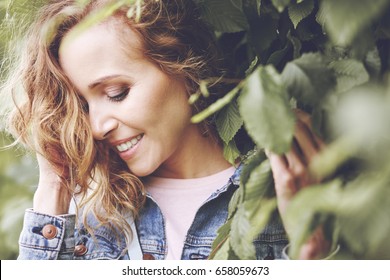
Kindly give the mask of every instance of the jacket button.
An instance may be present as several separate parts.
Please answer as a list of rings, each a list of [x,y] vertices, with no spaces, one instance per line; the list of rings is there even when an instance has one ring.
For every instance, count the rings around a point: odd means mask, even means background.
[[[42,234],[45,238],[50,240],[51,239],[55,238],[57,234],[57,229],[54,225],[50,224],[46,224],[42,229]]]
[[[85,245],[81,244],[80,245],[76,245],[74,251],[74,255],[77,256],[82,256],[86,254],[88,250],[88,249]]]
[[[154,256],[150,254],[143,254],[143,260],[155,260]]]

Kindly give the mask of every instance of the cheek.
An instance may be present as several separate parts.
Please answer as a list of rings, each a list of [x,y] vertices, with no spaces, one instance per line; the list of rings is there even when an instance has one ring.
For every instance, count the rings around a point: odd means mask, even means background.
[[[182,87],[176,86],[174,87],[170,87],[165,90],[158,92],[154,97],[149,99],[149,103],[145,105],[150,109],[146,110],[153,115],[157,122],[165,122],[169,123],[173,126],[188,124],[190,120],[192,112],[191,108],[188,102],[188,98],[186,93]]]

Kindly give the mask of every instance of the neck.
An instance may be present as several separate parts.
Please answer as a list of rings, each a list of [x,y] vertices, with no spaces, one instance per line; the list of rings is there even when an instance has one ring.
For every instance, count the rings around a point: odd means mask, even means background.
[[[186,135],[182,142],[182,144],[173,155],[156,170],[152,176],[171,178],[185,179],[194,178],[206,177],[226,169],[232,166],[223,156],[223,147],[211,136],[202,136],[197,125],[192,125],[186,133]]]

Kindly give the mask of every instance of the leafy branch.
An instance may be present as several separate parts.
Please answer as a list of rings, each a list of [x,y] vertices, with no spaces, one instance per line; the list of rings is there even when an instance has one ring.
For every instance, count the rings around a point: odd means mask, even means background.
[[[314,128],[329,145],[314,161],[310,168],[312,174],[326,178],[322,184],[308,188],[298,194],[288,209],[287,222],[290,228],[296,228],[290,236],[291,247],[290,256],[296,258],[299,248],[314,229],[316,224],[323,223],[326,234],[335,243],[342,244],[338,258],[390,258],[390,221],[378,212],[387,213],[390,209],[388,159],[390,147],[389,113],[390,97],[389,69],[390,63],[390,0],[364,1],[342,0],[243,0],[235,1],[213,0],[196,0],[204,16],[218,34],[218,39],[233,76],[241,80],[238,86],[204,111],[194,117],[192,121],[199,122],[215,113],[219,133],[224,142],[227,159],[232,162],[246,153],[239,144],[243,128],[254,143],[252,154],[240,160],[244,162],[240,186],[229,205],[228,221],[219,231],[213,246],[212,259],[255,259],[253,240],[263,229],[276,210],[271,169],[268,160],[262,151],[268,149],[276,153],[283,153],[289,150],[293,138],[295,119],[292,109],[298,108],[311,114]],[[371,225],[371,231],[361,225]],[[207,92],[207,88],[204,83],[202,92]],[[359,212],[366,208],[364,215]]]

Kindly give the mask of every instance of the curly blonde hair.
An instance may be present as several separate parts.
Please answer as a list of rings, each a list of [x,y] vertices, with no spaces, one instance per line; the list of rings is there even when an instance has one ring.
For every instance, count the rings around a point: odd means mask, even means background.
[[[83,224],[90,230],[86,222],[89,214],[95,215],[101,225],[106,225],[131,233],[123,214],[130,212],[135,218],[144,200],[143,185],[137,177],[130,173],[127,166],[116,153],[103,147],[102,143],[93,139],[88,117],[82,108],[82,101],[73,86],[65,75],[59,64],[59,48],[63,38],[68,32],[92,13],[112,2],[103,0],[91,1],[82,7],[73,0],[50,1],[39,12],[35,22],[26,35],[27,40],[23,53],[18,60],[18,67],[14,67],[4,88],[7,93],[13,93],[16,105],[9,121],[9,129],[19,142],[23,143],[34,151],[42,154],[57,170],[65,187],[72,193],[76,191],[81,196],[79,207],[83,209]],[[158,65],[167,74],[185,79],[187,88],[189,94],[198,91],[200,80],[220,75],[214,37],[202,20],[196,10],[196,6],[189,0],[143,0],[141,8],[141,16],[139,20],[127,15],[131,4],[120,6],[107,20],[115,20],[123,30],[118,28],[117,32],[123,32],[124,43],[132,38],[126,38],[126,28],[130,28],[141,36],[144,56]],[[207,106],[207,102],[201,101],[196,107],[197,111]],[[20,91],[24,97],[20,103]]]

